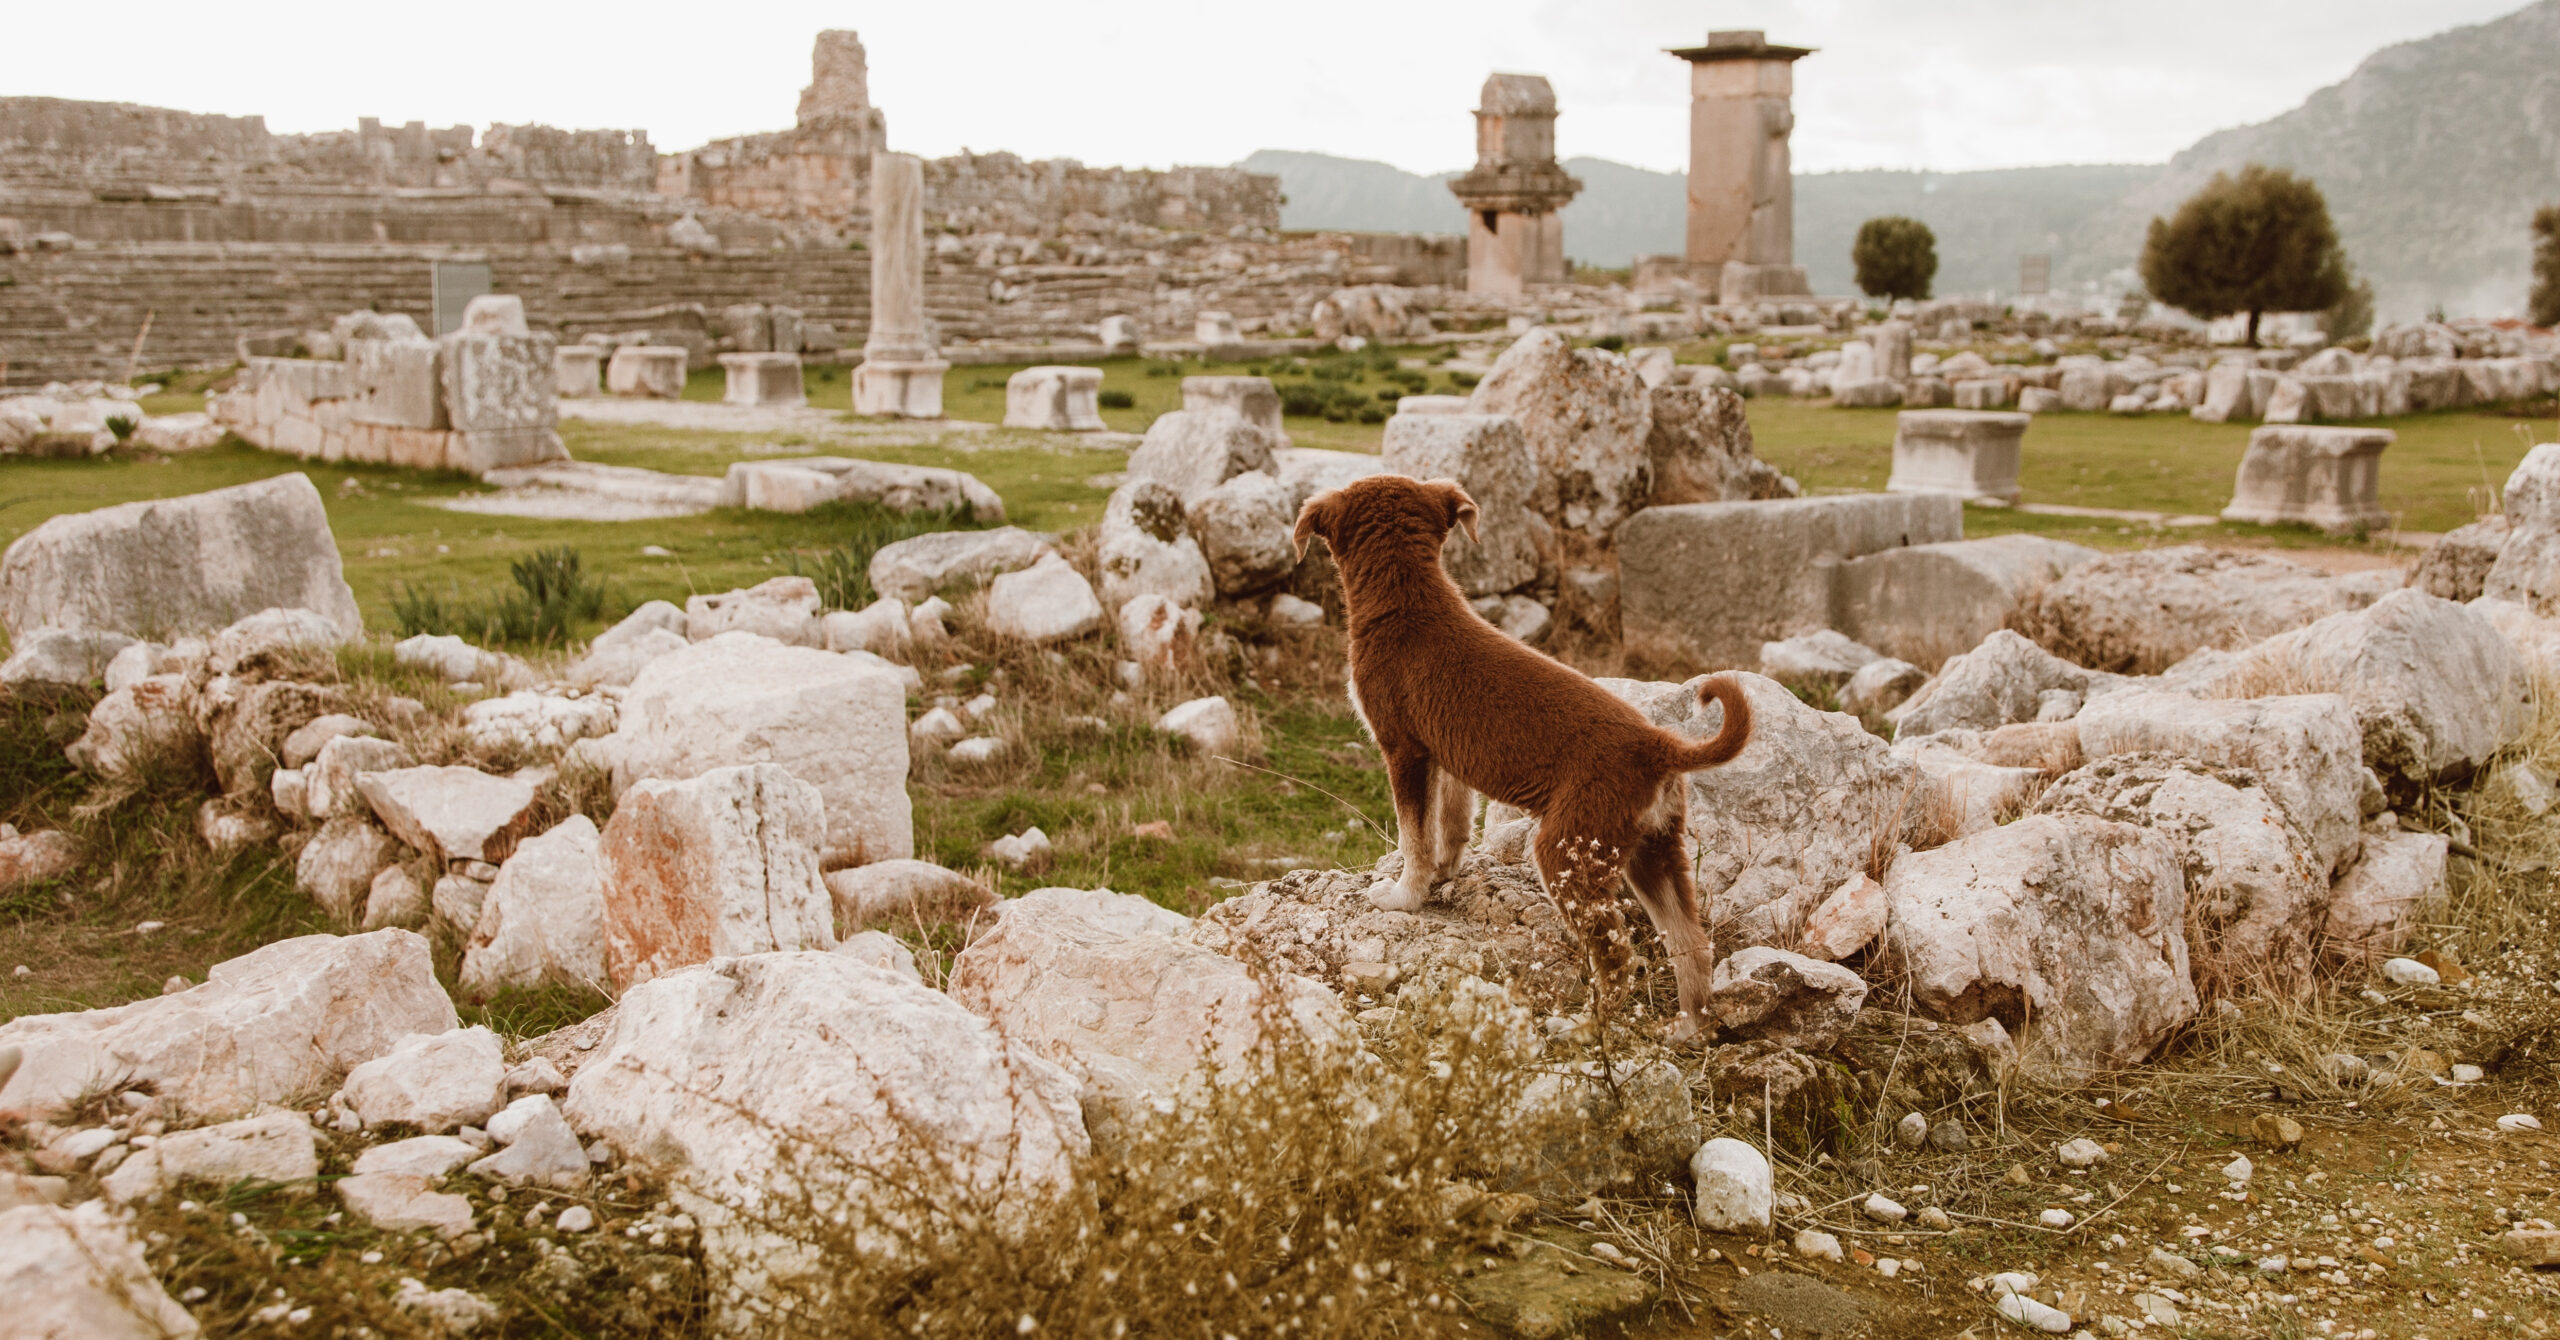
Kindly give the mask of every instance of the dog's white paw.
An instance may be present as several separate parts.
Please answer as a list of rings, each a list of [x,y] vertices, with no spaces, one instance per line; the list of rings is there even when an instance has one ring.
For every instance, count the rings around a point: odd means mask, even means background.
[[[1379,881],[1366,891],[1365,898],[1380,910],[1409,912],[1418,910],[1425,900],[1422,892],[1408,891],[1399,881]]]

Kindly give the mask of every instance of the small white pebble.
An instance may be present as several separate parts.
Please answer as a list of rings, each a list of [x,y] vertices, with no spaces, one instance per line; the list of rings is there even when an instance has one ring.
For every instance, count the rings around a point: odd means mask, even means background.
[[[2450,1077],[2455,1084],[2473,1084],[2481,1082],[2485,1077],[2485,1072],[2480,1066],[2472,1064],[2456,1064],[2450,1067]]]
[[[2538,1131],[2542,1130],[2542,1124],[2535,1116],[2519,1113],[2503,1115],[2497,1119],[2496,1125],[2501,1131],[2515,1132]]]
[[[20,964],[14,967],[13,976],[23,978],[32,975],[32,970],[28,965]]]
[[[2440,983],[2440,976],[2436,970],[2414,959],[2404,958],[2391,958],[2382,965],[2382,973],[2386,979],[2397,985],[2406,986],[2432,986]]]
[[[158,920],[147,920],[136,924],[134,930],[137,935],[149,935],[163,929],[166,923]]]
[[[359,1258],[362,1263],[370,1265],[379,1264],[384,1260],[383,1253],[377,1250],[367,1250]]]
[[[2244,1184],[2254,1175],[2254,1166],[2244,1154],[2221,1168],[2222,1175],[2235,1184]]]
[[[2070,1227],[2075,1220],[2071,1212],[2063,1209],[2055,1208],[2044,1210],[2038,1218],[2044,1226],[2054,1229],[2062,1229]]]
[[[565,1233],[583,1233],[593,1230],[596,1222],[593,1212],[585,1206],[572,1206],[560,1212],[556,1220],[556,1230]]]

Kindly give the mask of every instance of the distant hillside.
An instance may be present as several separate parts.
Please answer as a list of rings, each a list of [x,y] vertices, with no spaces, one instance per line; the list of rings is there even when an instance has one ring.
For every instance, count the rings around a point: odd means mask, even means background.
[[[2438,303],[2454,314],[2520,313],[2529,273],[2528,220],[2537,205],[2560,202],[2560,0],[2542,0],[2507,17],[2380,50],[2342,81],[2268,122],[2214,133],[2162,165],[2061,166],[1960,173],[1869,171],[1799,175],[1795,251],[1819,293],[1853,292],[1847,249],[1860,221],[1894,212],[1928,221],[1938,236],[1940,293],[2014,292],[2022,254],[2049,253],[2057,289],[2099,279],[2134,265],[2148,219],[2168,212],[2213,174],[2253,160],[2306,173],[2326,192],[2352,261],[2374,284],[2384,318],[2415,317]],[[1317,153],[1263,151],[1244,164],[1282,177],[1285,227],[1462,232],[1463,215],[1439,178]],[[1622,267],[1636,255],[1679,251],[1686,203],[1684,178],[1588,157],[1565,163],[1587,188],[1564,212],[1566,252],[1579,262]]]

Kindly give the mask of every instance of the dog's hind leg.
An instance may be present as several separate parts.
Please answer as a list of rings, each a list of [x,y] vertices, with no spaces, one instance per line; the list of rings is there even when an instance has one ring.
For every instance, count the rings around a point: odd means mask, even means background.
[[[1438,869],[1436,877],[1444,878],[1455,871],[1473,835],[1475,796],[1474,791],[1445,770],[1434,769],[1432,783],[1432,820]]]
[[[1574,928],[1584,951],[1596,1014],[1613,1012],[1626,994],[1627,968],[1632,952],[1629,929],[1621,905],[1622,874],[1628,853],[1621,847],[1575,832],[1552,817],[1542,820],[1535,847],[1535,859],[1547,894]]]
[[[1642,835],[1628,864],[1627,880],[1661,937],[1670,958],[1678,990],[1680,1012],[1668,1032],[1673,1041],[1688,1041],[1713,1024],[1711,981],[1713,942],[1711,933],[1703,925],[1679,827]]]
[[[1433,810],[1435,769],[1429,756],[1418,752],[1390,755],[1386,763],[1397,818],[1399,847],[1403,860],[1403,873],[1396,882],[1381,881],[1366,892],[1370,902],[1384,911],[1412,911],[1421,907],[1438,873],[1436,825]]]

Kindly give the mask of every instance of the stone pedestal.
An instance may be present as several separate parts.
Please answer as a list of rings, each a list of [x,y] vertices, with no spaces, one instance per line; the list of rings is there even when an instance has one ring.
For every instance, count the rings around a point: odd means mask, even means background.
[[[1886,490],[1897,493],[1952,493],[1964,498],[2014,503],[2018,497],[2023,435],[2033,417],[2022,413],[1944,409],[1907,410],[1898,415],[1892,471]]]
[[[1204,311],[1196,314],[1194,321],[1194,342],[1214,347],[1240,343],[1242,338],[1233,315],[1223,311]]]
[[[1728,304],[1763,297],[1807,294],[1802,270],[1793,264],[1792,172],[1789,139],[1792,129],[1792,65],[1811,49],[1770,45],[1759,29],[1710,32],[1706,46],[1670,51],[1691,65],[1691,138],[1684,256],[1693,266],[1724,266],[1719,301]]]
[[[1026,368],[1007,379],[1004,427],[1062,431],[1098,431],[1107,428],[1098,411],[1098,394],[1103,378],[1101,369],[1081,366],[1053,365]]]
[[[2397,437],[2392,431],[2379,429],[2270,425],[2254,430],[2237,473],[2234,498],[2221,514],[2224,520],[2263,524],[2307,523],[2336,533],[2389,525],[2391,519],[2378,502],[2379,456]]]
[[[1268,434],[1275,448],[1291,445],[1284,428],[1281,403],[1272,381],[1265,376],[1190,376],[1181,380],[1184,411],[1234,413]]]
[[[555,353],[555,370],[558,395],[564,398],[594,397],[600,394],[603,351],[594,345],[576,344],[560,346]]]
[[[749,406],[805,406],[807,402],[801,360],[798,354],[754,352],[724,354],[719,357],[726,376],[724,403]]]
[[[1583,185],[1565,172],[1554,159],[1554,124],[1557,108],[1552,87],[1542,75],[1494,74],[1483,85],[1476,113],[1478,156],[1474,169],[1451,182],[1450,188],[1469,212],[1467,267],[1469,292],[1518,295],[1529,284],[1563,283],[1569,278],[1558,211]]]
[[[626,345],[616,349],[607,363],[606,378],[607,389],[612,395],[680,399],[686,382],[688,353],[680,346]]]
[[[853,371],[852,392],[854,412],[861,415],[932,419],[943,417],[942,378],[951,365],[938,359],[913,362],[867,361]]]
[[[852,389],[854,411],[859,414],[917,418],[942,417],[942,378],[950,364],[940,359],[924,318],[921,160],[911,155],[880,152],[871,160],[872,258],[871,324],[862,365],[855,370]]]

